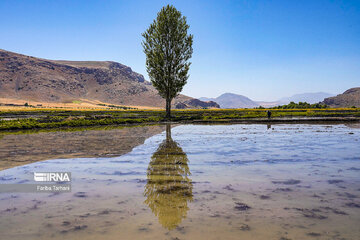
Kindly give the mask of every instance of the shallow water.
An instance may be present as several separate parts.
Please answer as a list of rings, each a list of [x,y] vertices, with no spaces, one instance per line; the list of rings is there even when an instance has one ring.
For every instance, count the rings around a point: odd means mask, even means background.
[[[1,239],[196,239],[360,239],[360,129],[355,125],[240,125],[183,125],[165,129],[165,126],[151,126],[121,130],[135,139],[124,145],[121,140],[110,140],[121,133],[115,130],[92,132],[76,133],[77,139],[70,135],[71,142],[63,141],[62,148],[49,146],[46,151],[36,150],[30,142],[20,147],[14,143],[24,138],[24,135],[4,136],[0,141],[12,150],[0,150],[0,156],[7,156],[7,162],[11,161],[13,153],[16,158],[27,159],[24,155],[38,156],[37,160],[52,159],[20,166],[0,171],[0,183],[31,182],[33,171],[70,171],[72,175],[72,192],[59,194],[39,193],[0,193],[0,225]],[[49,138],[55,143],[64,139],[64,133],[42,133],[44,136],[26,135],[28,139]],[[79,150],[82,141],[87,143],[80,156],[73,157],[70,152]],[[30,146],[25,154],[17,151],[26,145]],[[116,151],[117,142],[119,146],[127,146],[124,151]],[[107,144],[99,145],[99,139],[107,139]],[[61,148],[72,149],[59,154]],[[54,156],[50,155],[52,148],[56,149]]]

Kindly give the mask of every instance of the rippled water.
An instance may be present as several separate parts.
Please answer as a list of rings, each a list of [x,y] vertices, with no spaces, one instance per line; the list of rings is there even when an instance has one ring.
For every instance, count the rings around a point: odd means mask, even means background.
[[[0,183],[31,182],[34,171],[70,171],[72,175],[72,192],[59,194],[39,193],[0,193],[0,225],[1,239],[199,239],[360,239],[360,130],[358,125],[241,125],[201,125],[159,126],[63,133],[59,132],[24,135],[7,135],[0,139],[1,146],[8,146],[0,151],[3,169],[0,173]],[[12,169],[11,160],[21,159]],[[52,139],[42,143],[40,139]],[[36,140],[40,142],[37,147]]]

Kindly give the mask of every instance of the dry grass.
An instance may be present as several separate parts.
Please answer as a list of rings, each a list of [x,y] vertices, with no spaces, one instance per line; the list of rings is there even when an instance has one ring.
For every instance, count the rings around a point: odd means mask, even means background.
[[[31,101],[15,99],[5,98],[0,98],[0,111],[29,111],[39,109],[44,110],[48,109],[55,110],[53,109],[80,110],[114,110],[114,108],[108,106],[109,105],[122,106],[127,107],[136,108],[140,110],[160,110],[161,108],[141,106],[123,105],[117,105],[99,101],[97,100],[80,99],[62,103],[47,102]],[[6,104],[22,105],[20,106],[3,106]],[[33,107],[25,107],[25,102]],[[105,104],[106,106],[101,106]],[[117,109],[120,110],[122,109]]]

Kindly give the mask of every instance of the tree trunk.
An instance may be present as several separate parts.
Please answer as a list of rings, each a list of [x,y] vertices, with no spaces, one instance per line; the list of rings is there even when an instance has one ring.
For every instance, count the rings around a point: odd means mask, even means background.
[[[172,140],[171,137],[171,124],[166,124],[166,141],[169,142]]]
[[[171,118],[171,99],[166,99],[166,118],[170,120]]]

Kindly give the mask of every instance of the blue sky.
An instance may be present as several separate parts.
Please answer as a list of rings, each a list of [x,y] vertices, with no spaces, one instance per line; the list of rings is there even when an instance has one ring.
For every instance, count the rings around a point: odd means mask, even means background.
[[[0,48],[11,51],[42,58],[76,60],[113,60],[129,66],[135,71],[147,76],[145,66],[145,58],[141,44],[142,39],[141,35],[156,16],[161,7],[169,3],[173,5],[187,17],[191,32],[194,36],[194,51],[188,84],[184,88],[183,93],[195,97],[215,97],[225,92],[231,92],[247,96],[254,100],[274,100],[298,93],[322,91],[337,94],[351,87],[360,87],[360,1],[327,1],[323,0],[281,1],[195,1],[93,1],[89,0],[79,1],[24,1],[0,0]]]

